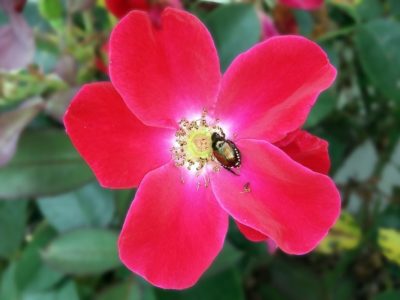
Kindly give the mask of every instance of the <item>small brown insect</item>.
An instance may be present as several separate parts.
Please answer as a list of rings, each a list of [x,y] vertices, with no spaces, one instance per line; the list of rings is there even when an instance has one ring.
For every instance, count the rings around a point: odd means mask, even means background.
[[[248,182],[244,184],[242,191],[242,193],[247,193],[251,192],[250,183],[251,182]]]
[[[211,136],[212,142],[212,147],[214,156],[222,166],[233,174],[238,175],[231,169],[240,167],[241,163],[241,157],[240,152],[236,145],[230,140],[225,139],[225,135],[221,135],[215,132]]]

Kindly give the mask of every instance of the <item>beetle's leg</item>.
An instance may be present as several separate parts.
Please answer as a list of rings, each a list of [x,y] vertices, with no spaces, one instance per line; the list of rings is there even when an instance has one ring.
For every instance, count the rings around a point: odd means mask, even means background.
[[[223,165],[224,168],[236,176],[238,176],[240,175],[236,173],[232,170],[233,169],[225,166],[224,167]]]

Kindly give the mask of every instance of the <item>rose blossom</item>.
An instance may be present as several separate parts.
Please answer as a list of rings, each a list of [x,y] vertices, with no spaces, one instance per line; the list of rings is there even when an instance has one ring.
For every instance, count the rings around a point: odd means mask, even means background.
[[[160,26],[154,26],[146,12],[132,11],[115,27],[110,40],[110,70],[111,83],[95,83],[84,86],[74,99],[65,116],[66,130],[74,145],[92,169],[102,186],[110,188],[139,188],[128,212],[118,243],[120,258],[127,267],[158,287],[180,289],[194,285],[222,248],[227,231],[229,215],[247,231],[261,235],[263,239],[269,238],[283,251],[290,254],[304,254],[314,249],[337,219],[340,211],[340,196],[332,180],[322,173],[313,171],[316,165],[325,172],[329,165],[326,142],[299,130],[319,94],[330,86],[335,79],[336,71],[321,48],[313,42],[299,36],[281,36],[272,38],[255,46],[237,57],[222,76],[217,52],[209,32],[194,15],[167,7],[161,16]]]

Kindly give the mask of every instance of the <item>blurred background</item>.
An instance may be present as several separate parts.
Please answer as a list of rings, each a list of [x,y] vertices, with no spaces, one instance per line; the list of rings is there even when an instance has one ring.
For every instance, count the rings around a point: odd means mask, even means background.
[[[77,299],[122,300],[204,299],[209,300],[272,299],[341,299],[400,300],[400,4],[400,0],[270,0],[248,1],[136,0],[130,1],[106,0],[0,0],[0,300],[73,300]],[[156,23],[162,10],[167,5],[195,13],[208,27],[217,45],[223,71],[237,54],[274,35],[287,34],[303,35],[317,42],[323,47],[338,70],[338,77],[334,86],[321,95],[304,127],[311,132],[330,141],[331,175],[341,190],[343,205],[341,217],[327,237],[313,253],[302,256],[290,256],[278,251],[271,254],[266,244],[248,242],[232,223],[223,252],[194,288],[179,292],[164,291],[151,286],[122,266],[117,256],[116,241],[127,210],[135,194],[134,190],[111,191],[100,188],[91,172],[72,146],[64,132],[62,116],[71,99],[83,83],[107,79],[108,36],[114,25],[130,9],[146,10]]]

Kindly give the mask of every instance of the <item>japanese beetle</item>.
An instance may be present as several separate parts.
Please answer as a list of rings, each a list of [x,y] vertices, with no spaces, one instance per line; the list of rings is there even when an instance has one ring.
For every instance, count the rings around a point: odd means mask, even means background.
[[[233,168],[238,168],[241,163],[241,155],[239,150],[235,144],[230,140],[225,139],[225,135],[221,135],[215,132],[211,136],[212,143],[213,155],[223,167],[232,173],[236,175],[239,175],[232,171]]]

